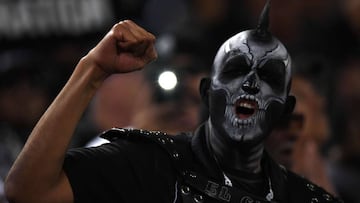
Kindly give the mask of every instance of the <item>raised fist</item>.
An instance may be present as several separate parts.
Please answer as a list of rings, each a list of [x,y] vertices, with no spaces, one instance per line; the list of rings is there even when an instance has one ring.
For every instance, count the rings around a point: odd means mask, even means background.
[[[90,51],[86,57],[98,67],[108,74],[129,72],[141,69],[148,63],[156,59],[157,55],[154,45],[155,39],[154,35],[148,32],[130,20],[126,20],[115,24],[102,40]]]

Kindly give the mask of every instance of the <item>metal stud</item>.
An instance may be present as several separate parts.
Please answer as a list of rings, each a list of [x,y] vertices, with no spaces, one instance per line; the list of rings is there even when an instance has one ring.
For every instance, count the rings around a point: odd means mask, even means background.
[[[168,138],[168,140],[170,143],[174,143],[174,140],[172,138]]]
[[[203,196],[198,194],[195,194],[194,197],[194,201],[197,203],[202,203],[204,200]]]
[[[162,144],[166,144],[166,142],[164,138],[158,138],[158,141],[162,143]]]
[[[305,186],[307,186],[309,190],[314,191],[315,191],[315,186],[312,184],[309,183]]]
[[[178,159],[179,158],[179,154],[175,151],[174,150],[173,154],[172,154],[175,159]]]
[[[319,202],[318,198],[312,198],[311,201],[311,203],[318,203]]]
[[[190,193],[190,188],[187,186],[182,186],[181,189],[182,194],[187,195],[191,194]]]
[[[192,172],[190,172],[189,176],[192,178],[197,178],[196,174]]]
[[[327,201],[332,201],[333,197],[332,199],[331,195],[324,193],[326,194],[323,194],[324,199]]]

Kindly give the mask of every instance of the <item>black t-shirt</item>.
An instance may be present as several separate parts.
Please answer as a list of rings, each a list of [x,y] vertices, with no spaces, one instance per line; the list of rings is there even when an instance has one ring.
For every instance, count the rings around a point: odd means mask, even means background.
[[[80,149],[72,149],[67,154],[64,165],[64,169],[70,181],[74,196],[75,202],[84,202],[88,203],[95,202],[99,203],[132,202],[173,202],[176,195],[176,176],[169,157],[160,147],[151,142],[144,140],[137,142],[130,141],[123,139],[97,147]]]
[[[64,169],[70,182],[73,191],[75,203],[113,203],[117,202],[130,203],[156,202],[157,203],[220,202],[218,197],[212,196],[206,190],[206,183],[214,182],[221,190],[226,178],[207,148],[205,135],[206,125],[202,125],[194,134],[181,134],[174,136],[168,136],[141,130],[129,131],[123,129],[112,130],[105,134],[113,141],[98,147],[73,149],[67,153],[64,164]],[[262,168],[266,177],[270,179],[275,202],[297,203],[310,202],[339,202],[321,188],[291,172],[281,167],[271,159],[265,152],[262,162]],[[259,192],[258,188],[245,187],[241,184],[235,184],[242,179],[230,176],[234,183],[234,187],[240,189],[230,195],[233,201],[237,195],[239,201],[243,197],[245,201],[255,202],[255,199],[259,196],[263,198],[266,192]],[[198,187],[186,181],[185,171],[195,172],[196,176],[191,178],[198,183],[201,179],[205,180],[204,188]],[[238,196],[243,190],[245,196]],[[221,197],[230,197],[227,193]],[[267,181],[257,181],[261,184]],[[264,184],[265,191],[269,190]]]

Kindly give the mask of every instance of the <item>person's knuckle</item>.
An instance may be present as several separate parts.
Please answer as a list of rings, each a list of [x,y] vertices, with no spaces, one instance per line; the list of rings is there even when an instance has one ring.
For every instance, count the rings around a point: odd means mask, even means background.
[[[123,21],[124,23],[133,24],[135,22],[131,21],[133,20],[127,19]]]

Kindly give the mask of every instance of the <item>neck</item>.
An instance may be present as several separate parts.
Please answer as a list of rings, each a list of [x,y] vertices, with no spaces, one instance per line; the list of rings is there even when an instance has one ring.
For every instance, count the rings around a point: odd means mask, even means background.
[[[224,139],[224,136],[221,136],[217,130],[213,127],[209,119],[208,124],[207,138],[208,146],[210,149],[222,170],[239,171],[243,171],[251,173],[257,173],[261,172],[261,162],[264,146],[262,142],[256,144],[245,142],[238,142],[230,140]]]

